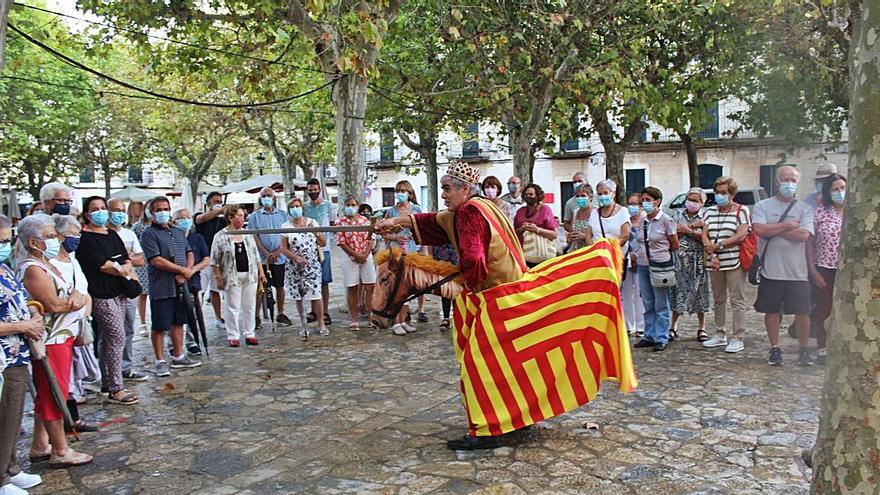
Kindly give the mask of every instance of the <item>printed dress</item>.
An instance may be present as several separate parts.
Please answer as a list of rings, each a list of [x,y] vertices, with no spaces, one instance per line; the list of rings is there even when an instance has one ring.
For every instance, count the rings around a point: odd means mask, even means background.
[[[311,301],[321,299],[321,265],[318,255],[317,237],[313,233],[291,233],[286,235],[290,251],[300,257],[305,258],[308,262],[304,265],[288,260],[285,270],[285,294],[295,300]],[[305,227],[318,227],[317,221],[311,219],[307,219]],[[291,222],[287,222],[282,228],[297,227]]]
[[[674,255],[677,284],[671,288],[670,295],[672,310],[679,314],[690,313],[703,313],[708,312],[710,299],[708,275],[702,242],[688,235],[679,235],[680,247],[675,257]],[[687,225],[702,218],[702,212],[689,217],[683,209],[675,217],[676,224]],[[701,233],[702,229],[696,228],[694,232]]]
[[[148,294],[149,277],[148,268],[149,262],[140,267],[133,267],[139,279],[142,289],[142,294]],[[140,238],[143,233],[149,226],[139,221],[132,226],[131,229],[135,234],[140,243]]]

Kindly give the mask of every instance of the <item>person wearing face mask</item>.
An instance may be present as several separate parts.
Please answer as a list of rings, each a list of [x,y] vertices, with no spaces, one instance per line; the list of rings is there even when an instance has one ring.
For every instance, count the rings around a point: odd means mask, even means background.
[[[228,225],[224,214],[223,197],[219,191],[208,192],[205,202],[206,212],[196,213],[193,218],[195,231],[204,237],[208,250],[212,249],[215,237],[218,232]],[[210,270],[202,270],[201,285],[209,293],[217,327],[217,331],[223,330],[226,321],[222,318],[220,291],[216,286]]]
[[[170,376],[169,366],[165,359],[165,335],[170,334],[172,345],[172,357],[170,368],[177,369],[200,367],[201,362],[188,358],[184,348],[183,325],[187,323],[186,309],[178,293],[195,274],[193,253],[182,231],[172,226],[171,204],[167,197],[161,196],[151,200],[149,208],[154,221],[143,233],[140,240],[148,265],[150,306],[152,318],[151,341],[155,359],[154,372],[157,377]]]
[[[570,227],[575,209],[578,208],[576,195],[568,199],[564,205],[562,217],[563,224],[570,230]],[[582,185],[589,185],[583,172],[577,172],[572,178],[572,189],[576,192]],[[592,186],[590,196],[592,197]]]
[[[555,219],[551,208],[543,203],[544,195],[543,189],[536,184],[529,184],[523,191],[523,196],[526,206],[517,210],[514,220],[515,231],[522,245],[524,241],[524,233],[528,231],[556,242],[558,235],[556,231],[558,223]],[[529,269],[540,263],[527,263]]]
[[[59,182],[51,182],[43,186],[40,190],[39,197],[43,207],[44,213],[50,215],[55,214],[66,215],[71,214],[72,196],[70,188],[64,184]]]
[[[192,215],[189,210],[184,208],[175,212],[174,217],[175,226],[180,229],[183,230],[193,254],[194,264],[193,269],[196,273],[189,281],[189,290],[193,297],[196,305],[201,303],[202,278],[202,273],[210,264],[210,257],[211,253],[203,236],[194,230],[194,225]],[[190,333],[185,333],[186,347],[189,353],[197,356],[202,354],[200,348],[192,338]]]
[[[520,178],[515,176],[511,176],[508,181],[508,192],[501,197],[502,200],[513,205],[516,209],[524,204],[522,193],[523,193],[522,187],[522,182]]]
[[[279,324],[288,326],[293,324],[284,311],[285,296],[284,292],[286,258],[281,247],[281,234],[258,234],[255,238],[261,257],[263,265],[263,271],[267,277],[269,286],[274,288],[277,311],[276,320]],[[269,187],[264,187],[260,193],[260,209],[256,210],[247,218],[247,229],[252,230],[279,228],[289,220],[286,213],[275,207],[275,191]]]
[[[832,175],[838,174],[838,168],[836,164],[832,163],[823,163],[818,165],[814,178],[814,184],[815,190],[809,194],[804,198],[804,202],[811,206],[814,211],[822,204],[829,206],[834,206],[823,203],[823,199],[824,197],[822,191],[825,179]]]
[[[592,243],[592,233],[590,223],[590,219],[593,209],[591,205],[592,201],[592,187],[588,184],[583,184],[576,189],[574,198],[576,207],[574,211],[569,219],[567,240],[569,244],[569,251],[573,251],[584,247]]]
[[[387,210],[385,215],[386,219],[408,216],[421,213],[422,211],[416,200],[414,189],[409,181],[404,180],[398,182],[395,187],[395,205]],[[413,253],[423,251],[415,242],[412,231],[408,228],[404,228],[395,234],[382,235],[388,245],[399,248],[405,253]],[[416,328],[408,324],[406,318],[409,308],[405,305],[398,319],[397,324],[393,329],[396,334],[400,334],[401,328],[410,333],[415,332]],[[417,317],[419,322],[427,322],[428,318],[424,310],[424,297],[418,297],[418,313]]]
[[[142,288],[142,292],[137,301],[137,306],[140,324],[139,328],[139,332],[142,337],[148,336],[149,332],[146,321],[149,279],[148,269],[145,258],[143,266],[135,266],[135,270]],[[152,224],[152,217],[150,211],[150,201],[138,208],[133,201],[129,206],[129,212],[130,216],[139,211],[141,213],[136,217],[132,217],[137,219],[131,228],[139,241],[142,234]]]
[[[29,208],[26,216],[28,216],[32,215],[36,213],[44,213],[44,209],[42,204],[40,201],[36,201]]]
[[[125,244],[116,231],[109,229],[110,215],[103,197],[94,196],[87,199],[84,205],[84,226],[77,254],[77,258],[88,281],[88,291],[92,298],[94,320],[93,325],[96,331],[98,353],[102,375],[102,390],[107,389],[111,402],[127,405],[138,403],[138,398],[123,388],[122,359],[126,341],[125,323],[128,301],[124,294],[123,281],[125,277],[137,279]]]
[[[304,302],[311,301],[311,313],[315,315],[326,314],[326,310],[323,306],[321,262],[319,258],[319,252],[326,244],[326,240],[323,234],[309,233],[290,233],[282,236],[281,245],[289,260],[287,267],[287,275],[285,289],[287,293],[296,303],[301,325],[299,333],[306,340],[309,334],[308,324],[310,320],[305,313]],[[291,219],[284,227],[316,227],[321,226],[313,219],[305,216],[302,199],[294,197],[288,204],[288,212]],[[329,335],[326,320],[321,318],[317,318],[318,327],[321,335]]]
[[[847,184],[844,176],[835,173],[826,178],[822,190],[822,205],[816,211],[814,217],[814,227],[815,237],[807,245],[808,264],[813,285],[813,310],[810,318],[812,329],[817,341],[817,364],[825,364],[827,356],[827,331],[824,324],[832,312],[833,294],[839,260],[840,246],[843,223]]]
[[[621,247],[625,245],[630,236],[630,216],[628,210],[622,207],[614,202],[617,185],[612,179],[604,179],[597,184],[595,197],[598,207],[591,212],[589,219],[592,235],[592,239],[588,239],[590,244],[603,237],[619,239]]]
[[[653,348],[654,352],[665,351],[669,341],[669,331],[671,319],[667,287],[654,287],[652,283],[649,263],[667,263],[672,260],[673,252],[679,249],[679,241],[675,221],[661,211],[662,192],[657,188],[649,186],[642,190],[642,207],[646,215],[641,224],[637,241],[639,245],[637,252],[637,271],[644,308],[645,331],[644,337],[635,344],[636,348]]]
[[[501,196],[502,187],[498,178],[494,176],[487,176],[482,182],[481,187],[485,198],[490,200],[509,220],[512,226],[517,206],[507,201],[503,200]]]
[[[630,237],[624,246],[622,246],[624,257],[626,258],[625,271],[621,285],[621,295],[624,317],[626,322],[629,335],[640,338],[644,335],[645,326],[644,315],[644,308],[640,293],[639,278],[637,274],[638,262],[637,263],[639,244],[637,240],[641,235],[641,227],[645,215],[641,207],[641,192],[630,192],[627,197],[627,212],[630,218]]]
[[[334,226],[337,220],[337,211],[329,201],[325,201],[322,195],[321,183],[314,177],[307,182],[307,191],[308,200],[303,205],[304,216],[313,220],[321,227]],[[332,319],[329,314],[329,308],[330,298],[329,285],[332,281],[332,272],[331,247],[333,239],[332,233],[326,233],[322,236],[328,241],[323,245],[323,255],[321,261],[322,295],[324,314],[323,318],[326,325],[332,325]],[[314,321],[317,317],[313,314],[309,314],[308,322]]]
[[[351,319],[349,330],[358,330],[358,298],[361,285],[367,293],[366,300],[371,300],[373,287],[376,281],[376,270],[371,250],[371,239],[372,233],[364,232],[345,232],[337,235],[337,244],[346,255],[341,261],[344,280],[348,293],[347,297],[349,312]],[[350,196],[345,199],[343,210],[343,215],[339,220],[338,225],[359,226],[369,225],[370,221],[357,213],[358,203],[356,197]]]
[[[701,188],[691,188],[687,193],[685,200],[685,208],[674,215],[681,246],[674,258],[677,282],[675,286],[670,288],[670,298],[672,309],[672,318],[669,333],[670,340],[677,340],[677,325],[682,313],[697,314],[698,320],[697,340],[705,336],[705,314],[709,308],[709,283],[702,240],[704,225],[702,208],[706,200],[706,195]]]
[[[145,262],[142,249],[137,234],[133,231],[125,227],[129,217],[124,201],[118,198],[112,198],[107,202],[110,213],[110,220],[107,225],[108,229],[116,232],[124,244],[136,273],[138,268],[145,266]],[[128,381],[146,381],[147,375],[133,369],[133,360],[132,349],[136,318],[137,298],[128,299],[124,328],[126,337],[122,358],[123,380]],[[144,324],[142,330],[147,329]]]
[[[37,214],[25,218],[18,225],[18,243],[17,247],[18,275],[31,299],[39,303],[43,308],[46,327],[42,335],[47,362],[54,373],[62,397],[68,397],[74,342],[80,328],[80,320],[88,303],[87,296],[70,285],[62,274],[51,262],[60,253],[61,243],[52,218],[44,214]],[[48,379],[42,366],[33,366],[37,393],[34,402],[34,430],[29,457],[33,463],[49,460],[49,466],[61,468],[92,463],[92,456],[74,451],[67,443],[62,412],[52,399]]]
[[[782,350],[779,346],[779,325],[782,313],[795,315],[794,322],[799,339],[798,366],[808,366],[813,364],[807,348],[810,335],[811,291],[806,246],[814,232],[813,208],[795,198],[800,177],[798,170],[790,165],[778,168],[776,176],[777,194],[755,204],[752,222],[753,230],[758,238],[758,253],[761,258],[761,282],[758,289],[758,296],[754,306],[757,312],[764,314],[765,329],[771,346],[768,364],[772,366],[781,366],[783,362]]]
[[[725,352],[736,353],[744,350],[745,320],[746,315],[745,288],[746,274],[740,263],[740,244],[748,236],[750,225],[749,207],[735,203],[734,199],[738,191],[738,183],[731,177],[723,176],[716,179],[714,183],[714,196],[716,204],[706,209],[703,215],[702,245],[706,255],[713,298],[714,334],[711,338],[705,333],[698,333],[698,339],[704,348],[724,347]],[[728,304],[732,315],[732,326],[729,333],[726,329],[727,311]]]
[[[216,287],[223,292],[226,303],[224,310],[225,328],[229,347],[240,347],[242,334],[249,345],[257,345],[258,341],[255,334],[257,306],[257,285],[266,281],[255,236],[251,235],[228,235],[227,230],[242,230],[245,222],[245,210],[239,206],[231,205],[224,208],[224,217],[228,226],[216,233],[210,254],[210,263]]]

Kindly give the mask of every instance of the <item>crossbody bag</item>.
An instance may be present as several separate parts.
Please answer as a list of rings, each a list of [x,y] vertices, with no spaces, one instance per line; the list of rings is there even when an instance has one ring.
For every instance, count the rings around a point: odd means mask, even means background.
[[[666,262],[652,261],[650,253],[649,237],[648,232],[649,230],[650,220],[645,218],[643,222],[643,229],[646,253],[648,260],[650,279],[652,286],[658,288],[666,288],[676,286],[675,264],[670,250],[670,260]]]

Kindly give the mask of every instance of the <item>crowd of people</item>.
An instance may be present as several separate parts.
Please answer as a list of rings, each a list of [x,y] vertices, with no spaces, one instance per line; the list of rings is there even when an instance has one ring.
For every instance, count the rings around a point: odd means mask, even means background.
[[[152,343],[154,376],[170,376],[171,370],[199,367],[201,350],[185,336],[188,303],[211,302],[217,327],[231,347],[259,345],[257,330],[261,325],[261,304],[275,304],[274,324],[295,325],[286,312],[286,301],[295,301],[298,332],[306,339],[313,326],[320,335],[330,334],[331,247],[337,246],[352,332],[362,328],[361,318],[367,315],[377,271],[372,256],[377,249],[393,247],[457,264],[459,258],[453,246],[418,246],[409,227],[376,236],[367,229],[329,235],[318,230],[331,225],[366,227],[373,210],[353,197],[342,198],[339,209],[324,198],[319,181],[310,180],[304,198],[294,196],[282,205],[271,187],[260,191],[258,208],[249,214],[241,205],[224,205],[221,193],[208,194],[204,212],[173,211],[171,200],[161,195],[144,204],[94,196],[84,200],[78,216],[73,215],[71,189],[60,182],[45,185],[29,215],[17,223],[15,240],[11,219],[0,217],[0,494],[20,494],[40,482],[39,476],[22,472],[15,454],[29,382],[34,382],[34,429],[29,460],[60,468],[90,463],[93,457],[68,446],[66,430],[95,431],[98,426],[79,417],[78,407],[90,392],[106,394],[108,403],[130,407],[140,400],[124,383],[147,380],[147,374],[135,368],[131,347],[136,329]],[[605,179],[592,188],[581,172],[573,177],[575,195],[564,205],[561,223],[546,203],[542,186],[510,177],[505,195],[499,178],[486,176],[474,191],[497,206],[522,244],[529,267],[607,237],[619,240],[625,261],[621,290],[624,320],[636,347],[664,351],[679,335],[682,314],[696,314],[698,325],[693,335],[704,347],[734,353],[744,350],[747,275],[744,264],[760,265],[754,278],[761,278],[754,308],[763,315],[770,346],[768,364],[783,365],[778,331],[783,313],[795,315],[792,331],[799,339],[798,365],[813,364],[808,347],[811,334],[817,339],[817,360],[824,363],[828,333],[824,325],[830,313],[842,229],[847,180],[831,165],[822,165],[815,178],[815,191],[802,201],[795,199],[801,178],[794,167],[779,167],[776,178],[777,194],[749,208],[734,201],[739,187],[732,177],[719,177],[714,183],[714,204],[707,205],[707,194],[699,188],[688,190],[684,209],[671,216],[662,210],[663,193],[653,186],[627,195],[625,204],[616,204],[618,184]],[[395,204],[382,214],[387,219],[422,212],[411,183],[401,180],[395,187]],[[411,321],[428,322],[422,297],[414,318],[405,305],[393,323],[392,333],[403,336],[415,331]],[[312,226],[305,232],[245,234],[239,231]],[[450,328],[451,300],[442,299],[441,331]],[[714,322],[710,332],[705,325],[711,301]],[[757,254],[750,260],[748,245],[757,237]]]

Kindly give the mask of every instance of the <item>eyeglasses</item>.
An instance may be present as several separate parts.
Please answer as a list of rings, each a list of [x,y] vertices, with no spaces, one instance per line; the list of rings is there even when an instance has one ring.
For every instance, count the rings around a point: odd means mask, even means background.
[[[51,201],[61,204],[72,204],[74,200],[69,199],[59,198],[52,198]]]

